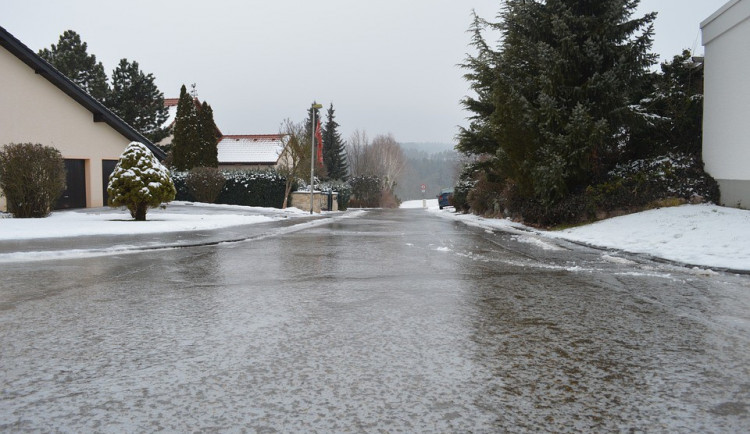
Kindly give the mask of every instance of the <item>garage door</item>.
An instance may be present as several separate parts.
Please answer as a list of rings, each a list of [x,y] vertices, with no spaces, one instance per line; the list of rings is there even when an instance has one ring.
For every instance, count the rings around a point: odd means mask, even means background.
[[[85,160],[71,159],[65,159],[66,177],[66,188],[56,204],[55,209],[86,208],[85,174]]]

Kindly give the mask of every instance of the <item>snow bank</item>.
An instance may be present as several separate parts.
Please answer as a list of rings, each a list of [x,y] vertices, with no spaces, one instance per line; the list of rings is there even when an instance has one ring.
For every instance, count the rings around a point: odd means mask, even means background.
[[[531,232],[542,236],[584,243],[595,246],[620,250],[638,254],[645,254],[691,265],[738,270],[750,271],[750,211],[711,205],[684,205],[679,207],[657,209],[614,218],[575,228],[558,231],[544,231],[535,229],[504,219],[487,219],[472,215],[455,214],[451,212],[436,212],[437,215],[461,221],[469,225],[519,234]]]
[[[599,246],[615,248],[634,253],[642,253],[689,264],[740,270],[750,270],[750,212],[742,210],[711,205],[686,205],[678,207],[657,209],[609,219],[584,226],[546,234],[550,236]]]

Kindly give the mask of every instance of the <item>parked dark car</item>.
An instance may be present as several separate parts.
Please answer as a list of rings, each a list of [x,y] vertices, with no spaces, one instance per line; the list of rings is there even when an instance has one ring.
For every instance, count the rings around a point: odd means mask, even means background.
[[[438,200],[439,207],[442,211],[442,209],[447,206],[452,206],[451,202],[453,197],[453,189],[442,189],[439,195],[437,196]]]

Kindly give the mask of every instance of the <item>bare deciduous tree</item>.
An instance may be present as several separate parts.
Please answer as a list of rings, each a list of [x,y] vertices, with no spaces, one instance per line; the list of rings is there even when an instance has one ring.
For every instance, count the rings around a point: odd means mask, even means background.
[[[277,171],[281,175],[286,178],[284,198],[282,208],[287,208],[288,198],[293,184],[299,179],[309,178],[310,172],[310,139],[305,132],[305,127],[303,123],[295,123],[289,119],[285,119],[280,128],[280,133],[285,146],[281,154]]]
[[[363,176],[367,174],[368,166],[366,159],[367,148],[370,146],[369,139],[366,132],[362,130],[355,130],[351,135],[347,143],[347,155],[350,173],[352,177]]]
[[[370,161],[372,166],[376,168],[376,175],[381,177],[384,181],[386,190],[392,191],[397,181],[403,172],[406,165],[406,159],[400,145],[395,139],[392,134],[376,136],[369,147]]]

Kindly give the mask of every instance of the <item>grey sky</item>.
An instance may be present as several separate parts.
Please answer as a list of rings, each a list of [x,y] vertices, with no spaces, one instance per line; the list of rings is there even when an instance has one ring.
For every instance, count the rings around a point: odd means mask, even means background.
[[[144,71],[153,73],[166,97],[177,97],[181,84],[197,83],[199,97],[212,105],[218,127],[226,134],[257,134],[277,132],[282,119],[302,120],[313,99],[327,106],[332,102],[345,139],[355,129],[365,129],[370,136],[390,132],[401,142],[451,142],[467,114],[460,109],[459,100],[469,92],[458,65],[469,50],[471,10],[488,19],[498,15],[500,0],[390,0],[368,1],[340,0],[238,0],[188,1],[131,0],[123,3],[97,0],[42,1],[38,0],[1,0],[0,5],[0,24],[34,51],[57,42],[60,34],[69,28],[78,32],[109,74],[122,57],[138,61]],[[722,6],[726,0],[642,0],[639,12],[658,11],[654,51],[667,59],[688,47],[701,54],[699,23]]]

